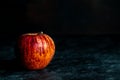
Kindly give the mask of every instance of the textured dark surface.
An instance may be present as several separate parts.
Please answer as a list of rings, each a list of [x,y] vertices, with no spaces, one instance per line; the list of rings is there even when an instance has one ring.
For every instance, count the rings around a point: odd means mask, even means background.
[[[109,37],[105,36],[107,37],[73,37],[61,38],[63,37],[54,38],[54,39],[56,46],[56,52],[54,57],[52,61],[44,70],[30,71],[23,69],[19,66],[19,62],[18,64],[17,61],[14,60],[15,56],[14,55],[14,42],[7,43],[3,45],[0,46],[0,80],[118,80],[120,79],[119,74],[120,76],[120,43],[117,37]]]

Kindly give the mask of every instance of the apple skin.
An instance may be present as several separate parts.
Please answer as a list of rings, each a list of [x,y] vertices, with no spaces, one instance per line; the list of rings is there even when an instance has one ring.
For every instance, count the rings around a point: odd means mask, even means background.
[[[52,60],[55,53],[55,45],[53,40],[49,35],[42,33],[28,33],[21,35],[19,39],[18,38],[18,42],[19,54],[22,65],[27,69],[31,70],[35,70],[44,69],[51,61]]]

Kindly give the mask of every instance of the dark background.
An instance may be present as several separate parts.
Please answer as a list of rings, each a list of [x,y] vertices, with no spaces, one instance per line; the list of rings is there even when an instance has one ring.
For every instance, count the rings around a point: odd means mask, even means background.
[[[119,20],[120,16],[119,17],[120,12],[119,10],[120,8],[118,0],[50,0],[52,1],[46,0],[6,0],[0,2],[1,6],[0,4],[0,36],[5,37],[15,37],[21,35],[22,33],[33,32],[38,32],[43,31],[48,34],[53,35],[81,35],[85,34],[89,35],[104,34],[120,34],[119,24]]]
[[[119,25],[120,27],[119,21],[120,15],[119,17],[120,11],[119,0],[1,0],[0,3],[0,80],[119,80],[120,78],[120,41],[119,37],[120,32]],[[18,39],[18,36],[24,33],[31,32],[38,32],[43,31],[53,37],[56,46],[55,55],[51,63],[45,69],[36,71],[28,71],[24,70],[18,61],[19,56],[16,44],[16,39]],[[99,36],[93,36],[97,34]]]

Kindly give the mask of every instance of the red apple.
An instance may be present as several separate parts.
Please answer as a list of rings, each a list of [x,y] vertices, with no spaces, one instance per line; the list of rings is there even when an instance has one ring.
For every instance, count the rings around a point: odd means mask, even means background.
[[[45,68],[51,61],[54,55],[55,51],[55,45],[53,40],[49,35],[45,34],[42,32],[40,33],[27,33],[20,36],[18,43],[18,45],[21,57],[21,61],[25,67],[26,68],[30,70],[36,70]]]

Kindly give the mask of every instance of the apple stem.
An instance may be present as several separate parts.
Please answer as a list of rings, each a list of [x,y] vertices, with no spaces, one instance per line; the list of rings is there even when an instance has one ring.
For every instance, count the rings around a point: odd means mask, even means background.
[[[39,34],[37,35],[42,34],[43,34],[43,31],[37,33]]]
[[[43,31],[39,32],[42,34],[43,34]]]

